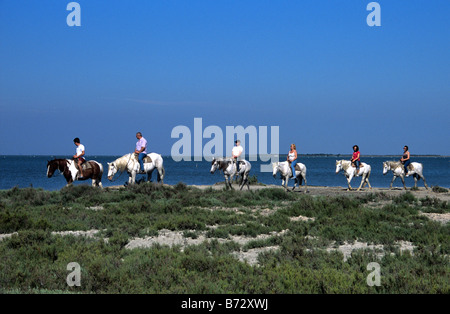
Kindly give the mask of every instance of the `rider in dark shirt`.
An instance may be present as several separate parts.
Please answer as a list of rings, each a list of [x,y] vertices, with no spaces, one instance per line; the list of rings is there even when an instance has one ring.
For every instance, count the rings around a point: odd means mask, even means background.
[[[405,145],[404,148],[404,152],[402,158],[400,159],[400,163],[401,161],[404,167],[405,173],[407,175],[408,175],[408,171],[407,166],[411,163],[410,158],[410,153],[408,149],[408,146]]]

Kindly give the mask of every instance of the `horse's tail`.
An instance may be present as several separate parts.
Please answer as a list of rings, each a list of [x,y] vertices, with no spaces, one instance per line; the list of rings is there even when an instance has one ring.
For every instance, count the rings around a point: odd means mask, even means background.
[[[161,155],[159,155],[159,157],[156,163],[155,164],[158,170],[158,174],[157,178],[158,182],[162,182],[165,176],[165,171],[163,163],[163,160]]]
[[[100,183],[102,178],[102,177],[104,169],[103,171],[103,165],[101,163],[97,162],[97,163],[99,166],[99,172],[100,170],[99,174],[99,178],[98,179]]]
[[[158,169],[158,176],[157,178],[158,182],[163,181],[165,174],[165,170],[163,166],[161,166],[161,170],[159,171]]]

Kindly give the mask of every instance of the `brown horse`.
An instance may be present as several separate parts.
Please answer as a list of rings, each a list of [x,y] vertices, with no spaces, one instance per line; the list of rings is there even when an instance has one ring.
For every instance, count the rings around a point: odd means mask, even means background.
[[[52,177],[55,171],[59,170],[60,172],[65,178],[67,182],[67,186],[71,185],[75,180],[83,180],[92,179],[92,186],[97,186],[102,187],[101,181],[103,173],[103,168],[102,164],[95,161],[87,161],[82,165],[83,169],[83,178],[79,179],[79,172],[78,167],[76,163],[73,159],[55,159],[47,162],[47,176],[48,178]]]

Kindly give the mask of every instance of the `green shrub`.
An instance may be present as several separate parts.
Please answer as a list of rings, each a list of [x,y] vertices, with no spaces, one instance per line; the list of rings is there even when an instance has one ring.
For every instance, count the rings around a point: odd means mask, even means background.
[[[448,189],[438,186],[433,186],[432,189],[433,192],[438,193],[447,193],[448,191]]]

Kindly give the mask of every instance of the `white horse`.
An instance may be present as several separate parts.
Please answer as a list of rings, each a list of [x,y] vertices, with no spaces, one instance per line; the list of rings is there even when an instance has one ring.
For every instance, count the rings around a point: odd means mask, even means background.
[[[288,161],[282,162],[276,162],[272,163],[273,173],[274,179],[279,171],[281,176],[282,181],[282,185],[288,192],[289,190],[287,188],[289,179],[292,175],[292,170],[290,166]],[[305,183],[305,192],[308,192],[307,187],[306,172],[307,170],[305,165],[301,163],[297,163],[295,169],[295,182],[292,189],[293,191],[296,187],[298,183],[299,187],[302,183],[303,179]]]
[[[240,160],[240,166],[239,173],[237,173],[235,161],[231,158],[214,158],[211,163],[210,174],[214,174],[216,170],[220,170],[223,172],[225,179],[225,184],[227,188],[233,189],[231,184],[231,180],[234,175],[242,175],[242,180],[240,186],[240,191],[246,183],[249,190],[250,189],[248,179],[249,173],[251,169],[251,164],[246,160]]]
[[[351,185],[350,184],[351,181],[354,176],[362,176],[361,182],[359,188],[356,190],[358,191],[366,185],[366,182],[369,186],[369,190],[370,189],[372,188],[369,181],[369,177],[371,172],[371,166],[365,163],[361,163],[360,166],[358,173],[356,175],[356,168],[351,165],[351,161],[347,160],[336,160],[336,174],[337,174],[342,170],[343,170],[348,182],[348,187],[347,191],[352,189]]]
[[[421,177],[424,182],[425,188],[428,189],[426,181],[423,175],[423,164],[415,162],[411,162],[408,166],[408,173],[405,175],[404,165],[398,161],[387,161],[383,163],[383,175],[386,175],[388,171],[393,171],[393,178],[390,184],[390,189],[392,189],[393,183],[397,177],[401,178],[405,191],[406,189],[404,177],[409,177],[407,176],[413,175],[415,182],[414,188],[417,188],[417,182]]]
[[[140,166],[138,160],[135,159],[134,153],[130,153],[123,156],[108,164],[108,178],[111,182],[116,173],[119,172],[123,173],[125,170],[129,175],[128,184],[134,184],[136,181],[136,175],[140,170]],[[163,165],[163,159],[160,154],[154,153],[149,153],[144,159],[144,171],[146,172],[148,181],[152,180],[151,179],[151,175],[156,168],[158,172],[157,182],[163,183],[165,172]],[[152,160],[150,161],[146,158],[148,157]]]

